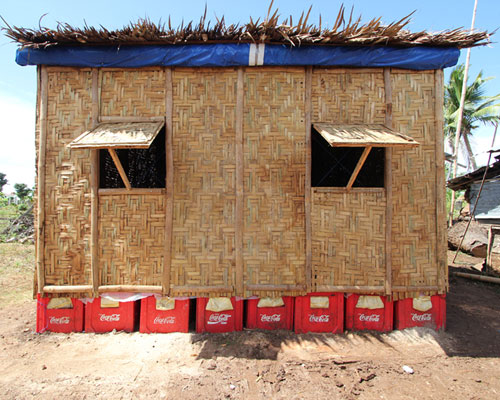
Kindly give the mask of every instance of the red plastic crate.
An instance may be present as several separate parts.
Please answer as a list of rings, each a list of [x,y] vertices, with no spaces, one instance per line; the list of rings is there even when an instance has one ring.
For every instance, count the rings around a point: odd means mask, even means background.
[[[126,302],[119,302],[119,307],[115,308],[101,308],[101,298],[95,298],[92,303],[87,303],[85,310],[85,331],[88,332],[99,332],[97,333],[109,332],[113,330],[132,332],[136,321],[138,308],[138,302],[134,301]]]
[[[287,330],[291,330],[293,326],[293,320],[294,304],[293,297],[285,296],[287,297],[282,297],[284,305],[279,307],[257,307],[259,299],[251,299],[247,300],[246,328],[253,329],[275,330],[280,329]]]
[[[189,329],[189,299],[181,300],[175,300],[175,308],[172,310],[156,310],[156,299],[154,296],[150,296],[141,300],[140,325],[140,332],[145,333],[158,333],[179,332],[183,332],[187,333]]]
[[[214,312],[206,310],[206,306],[208,302],[209,298],[197,298],[196,323],[196,332],[200,333],[204,332],[219,333],[237,331],[241,331],[243,328],[243,301],[232,296],[231,301],[234,310],[230,310],[218,312]]]
[[[384,308],[377,309],[359,308],[355,308],[360,295],[358,294],[352,294],[347,297],[346,304],[345,321],[346,319],[346,329],[358,331],[363,330],[372,330],[384,332],[391,331],[393,328],[393,301],[387,301],[386,296],[380,296],[384,305]]]
[[[343,333],[344,317],[344,297],[343,293],[312,293],[305,296],[296,297],[295,302],[295,333],[320,332],[339,333]],[[320,308],[310,308],[310,297],[315,296],[329,296],[329,307],[324,309]]]
[[[395,322],[397,330],[413,327],[428,327],[437,330],[445,329],[446,321],[446,300],[445,295],[435,295],[431,297],[432,308],[424,312],[413,309],[413,299],[409,298],[397,301],[395,305]]]
[[[66,333],[75,332],[80,332],[83,330],[84,318],[84,305],[79,299],[71,299],[73,305],[73,309],[49,309],[47,308],[50,298],[42,298],[39,293],[37,296],[37,308],[36,331],[38,334],[46,331]]]

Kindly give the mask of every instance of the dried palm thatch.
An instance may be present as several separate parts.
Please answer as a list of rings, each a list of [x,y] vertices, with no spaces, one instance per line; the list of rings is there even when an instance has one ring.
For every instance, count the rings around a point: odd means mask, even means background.
[[[405,47],[410,46],[435,46],[463,48],[489,44],[489,32],[469,31],[461,28],[432,33],[424,31],[418,32],[411,32],[403,28],[410,22],[412,13],[398,21],[383,26],[380,16],[366,23],[361,23],[361,16],[353,20],[353,9],[348,18],[343,4],[332,27],[323,29],[320,15],[319,25],[307,24],[312,6],[305,15],[303,12],[295,25],[292,16],[279,23],[278,9],[273,10],[271,1],[267,16],[263,21],[251,19],[245,25],[233,24],[227,26],[223,17],[212,26],[210,21],[206,20],[207,8],[197,24],[192,22],[173,29],[169,18],[167,23],[154,23],[148,19],[141,19],[117,30],[109,30],[101,26],[97,28],[85,25],[80,29],[65,23],[58,23],[56,30],[40,26],[38,29],[29,29],[16,26],[12,27],[4,20],[6,27],[2,27],[6,36],[19,43],[21,47],[42,48],[54,45],[93,45],[114,44],[118,45],[157,44],[174,44],[228,42],[272,43],[287,43],[294,47],[302,44],[311,45],[377,45]]]

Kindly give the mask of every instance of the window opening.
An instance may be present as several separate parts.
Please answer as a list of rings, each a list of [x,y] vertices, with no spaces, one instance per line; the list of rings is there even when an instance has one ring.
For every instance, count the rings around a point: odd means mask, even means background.
[[[333,147],[314,129],[312,129],[311,153],[312,155],[311,183],[313,187],[384,187],[385,155],[385,149],[382,147]],[[360,163],[360,160],[365,162]]]
[[[113,161],[111,153],[116,150],[116,155],[123,169],[125,175],[132,188],[164,188],[166,175],[165,144],[165,128],[163,127],[149,147],[144,149],[100,149],[100,188],[124,188],[127,186],[122,178],[115,162]]]

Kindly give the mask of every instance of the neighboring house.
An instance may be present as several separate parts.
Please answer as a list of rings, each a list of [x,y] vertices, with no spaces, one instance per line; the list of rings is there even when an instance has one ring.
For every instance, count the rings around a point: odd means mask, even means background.
[[[478,222],[486,224],[500,224],[500,155],[495,157],[497,161],[488,168],[484,185],[479,197],[475,211],[474,206],[478,197],[483,177],[486,167],[482,167],[468,174],[449,180],[446,186],[455,191],[462,190],[466,190],[465,195],[465,200],[470,203],[470,207],[471,213],[474,212],[474,217]]]

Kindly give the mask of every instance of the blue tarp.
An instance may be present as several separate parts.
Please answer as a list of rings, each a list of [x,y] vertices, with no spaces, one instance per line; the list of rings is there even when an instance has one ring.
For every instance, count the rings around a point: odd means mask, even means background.
[[[222,44],[160,45],[126,46],[56,46],[43,49],[18,49],[15,61],[20,65],[49,65],[83,67],[109,67],[132,68],[152,66],[220,67],[252,65],[249,59],[251,45],[247,43],[226,43]],[[378,46],[365,47],[343,46],[308,46],[292,47],[288,45],[266,45],[262,65],[285,66],[301,66],[305,65],[326,66],[381,67],[394,67],[418,70],[440,69],[453,66],[457,63],[460,51],[456,48],[430,47],[412,47],[406,48]]]

